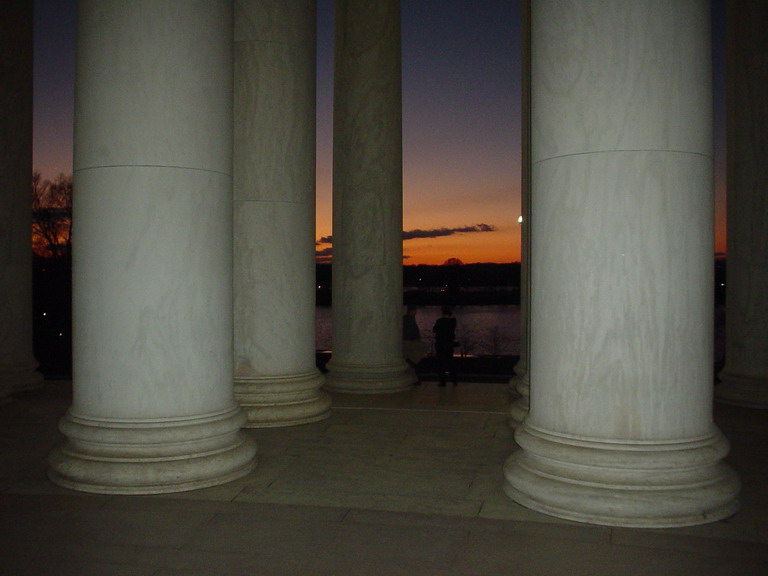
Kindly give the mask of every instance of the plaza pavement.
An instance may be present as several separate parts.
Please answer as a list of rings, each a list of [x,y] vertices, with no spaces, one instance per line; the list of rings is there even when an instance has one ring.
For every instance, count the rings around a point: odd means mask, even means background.
[[[258,443],[258,467],[249,476],[223,486],[172,495],[133,497],[83,494],[55,486],[46,478],[46,454],[63,439],[55,426],[71,402],[71,384],[66,381],[48,381],[42,389],[17,395],[12,402],[0,407],[0,574],[7,576],[102,576],[359,575],[470,576],[475,575],[610,576],[768,576],[768,412],[716,405],[714,419],[733,445],[728,460],[742,478],[741,511],[727,520],[690,528],[645,530],[576,524],[536,513],[513,503],[503,492],[503,462],[516,449],[507,414],[514,396],[505,382],[462,383],[456,388],[439,388],[431,381],[404,393],[378,396],[333,394],[332,415],[322,422],[286,428],[248,430]]]

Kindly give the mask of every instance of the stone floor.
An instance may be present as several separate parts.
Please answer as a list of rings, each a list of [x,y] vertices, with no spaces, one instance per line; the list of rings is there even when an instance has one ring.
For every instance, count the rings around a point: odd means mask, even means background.
[[[513,503],[502,492],[502,464],[516,448],[507,421],[510,398],[507,384],[478,383],[440,389],[432,382],[404,393],[386,396],[333,395],[334,408],[328,421],[298,427],[249,431],[259,442],[259,464],[255,472],[236,482],[200,491],[153,497],[130,497],[81,494],[52,485],[45,477],[45,455],[61,439],[55,424],[70,403],[70,383],[51,380],[42,390],[22,394],[0,409],[0,575],[115,576],[407,575],[430,576],[509,575],[521,576],[642,575],[731,576],[768,575],[768,412],[716,406],[716,421],[733,444],[729,460],[743,480],[742,511],[726,521],[686,529],[637,530],[575,524],[535,513]]]

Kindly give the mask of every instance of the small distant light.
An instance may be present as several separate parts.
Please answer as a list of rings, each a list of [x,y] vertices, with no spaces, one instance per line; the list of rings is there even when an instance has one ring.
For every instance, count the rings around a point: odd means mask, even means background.
[[[725,286],[725,283],[721,283],[720,286],[723,287]]]
[[[47,312],[43,312],[42,315],[43,316],[47,316]]]
[[[522,223],[523,221],[523,217],[521,214],[518,218],[518,223]]]
[[[59,336],[62,337],[63,335],[63,333],[59,333]]]

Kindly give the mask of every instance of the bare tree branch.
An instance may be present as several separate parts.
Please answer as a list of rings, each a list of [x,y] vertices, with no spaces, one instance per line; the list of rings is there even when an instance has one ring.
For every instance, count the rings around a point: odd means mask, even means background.
[[[45,257],[62,257],[71,255],[72,209],[72,198],[73,188],[71,175],[60,174],[54,181],[43,180],[39,173],[34,172],[32,176],[32,244],[33,250],[37,255]]]

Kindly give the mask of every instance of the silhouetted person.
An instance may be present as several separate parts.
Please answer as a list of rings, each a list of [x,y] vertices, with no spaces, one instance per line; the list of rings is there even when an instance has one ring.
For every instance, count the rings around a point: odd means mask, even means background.
[[[420,341],[421,339],[420,329],[416,320],[416,314],[417,308],[413,305],[407,305],[406,313],[403,317],[403,341]]]
[[[408,364],[414,369],[417,363],[426,355],[428,349],[428,345],[421,341],[421,336],[420,329],[416,320],[416,306],[409,305],[403,319],[403,355]],[[418,385],[421,382],[417,379],[414,384]]]
[[[442,315],[435,323],[433,329],[435,336],[435,345],[437,365],[439,380],[439,386],[446,386],[446,376],[449,372],[454,386],[458,385],[453,359],[453,351],[455,340],[455,334],[457,323],[456,319],[452,315],[452,311],[450,307],[444,306],[442,309]]]

